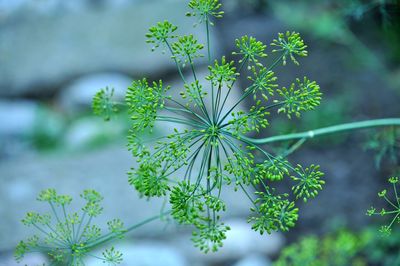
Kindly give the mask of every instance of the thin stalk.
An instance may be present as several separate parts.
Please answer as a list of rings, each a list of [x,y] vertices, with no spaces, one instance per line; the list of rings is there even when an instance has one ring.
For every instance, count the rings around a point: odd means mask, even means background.
[[[85,230],[90,226],[91,222],[93,217],[91,216],[90,216],[85,226],[84,226],[82,234],[80,235],[77,241],[79,243],[84,235]]]
[[[195,83],[196,85],[199,96],[201,102],[199,105],[199,106],[203,113],[207,118],[210,124],[212,123],[210,117],[208,113],[204,102],[201,93],[200,89],[197,83]],[[188,54],[187,54],[191,68],[193,76],[196,82],[197,81],[198,81],[196,73],[192,59],[190,55]]]
[[[260,145],[270,143],[281,141],[285,141],[297,139],[309,139],[320,136],[335,133],[356,130],[368,128],[388,126],[400,126],[400,118],[387,118],[385,119],[381,119],[369,120],[357,122],[341,124],[308,131],[304,132],[282,135],[259,139],[255,139],[243,136],[239,137],[242,139],[254,144]]]
[[[394,191],[396,199],[397,204],[397,206],[398,204],[397,209],[400,209],[400,199],[399,199],[397,191],[396,186],[397,185],[393,184]]]
[[[180,159],[183,155],[180,155],[182,156],[177,158],[169,165],[170,166],[166,165],[164,170],[163,168],[164,175],[162,176],[167,177],[178,171],[181,167],[187,164],[187,162],[186,161],[181,164],[173,170],[168,173],[167,172],[173,165],[174,163]],[[197,144],[200,140],[201,142],[201,138],[199,138],[199,139],[192,143],[188,148],[190,148]],[[197,137],[199,136],[197,136],[193,138],[193,140]],[[188,161],[190,158],[191,157],[188,157]]]
[[[283,158],[288,156],[294,152],[298,149],[305,143],[307,139],[303,139],[305,138],[299,140],[294,144],[287,150],[281,155],[282,157]]]
[[[207,44],[208,62],[208,63],[211,67],[211,57],[210,40],[210,36],[209,23],[209,19],[207,15],[206,18],[205,22],[206,26]],[[214,87],[213,82],[214,81],[210,80],[211,88],[211,99],[212,111],[213,123],[217,122],[215,121],[216,117],[215,113],[216,113],[215,107],[214,96]],[[210,71],[210,76],[211,74],[211,69]]]
[[[186,83],[186,80],[183,74],[180,66],[170,45],[168,41],[165,39],[164,41],[168,48],[172,56],[172,58],[174,61],[178,70],[180,76],[183,82]]]
[[[263,154],[267,157],[270,162],[273,163],[273,160],[277,160],[282,163],[289,168],[294,172],[297,172],[295,173],[300,174],[294,167],[282,160],[278,157],[276,157],[269,153],[264,150],[257,145],[247,140],[242,137],[239,138],[234,136],[229,132],[225,131],[221,131],[223,134],[227,136],[240,141],[249,145],[253,146]],[[226,139],[229,140],[229,138]]]
[[[194,115],[204,122],[206,124],[210,123],[202,117],[198,115],[198,114],[194,112],[190,109],[183,105],[177,101],[171,98],[166,98],[169,100],[173,102],[183,108],[186,109],[186,110]]]
[[[163,216],[167,215],[171,213],[171,210],[168,210],[156,216],[151,217],[143,221],[138,223],[131,226],[126,229],[125,234],[130,232],[142,226],[158,219]],[[92,249],[107,242],[115,239],[116,238],[114,234],[110,232],[97,240],[89,244],[86,248],[88,249]]]
[[[187,120],[185,120],[177,118],[161,116],[158,116],[156,119],[156,121],[165,122],[170,122],[175,123],[182,124],[194,127],[199,129],[203,129],[205,128],[198,125],[200,124],[197,124],[191,121]]]
[[[227,112],[219,122],[218,125],[220,125],[227,116],[240,104],[243,100],[249,96],[252,91],[252,89],[253,85],[251,85],[247,90],[245,93],[233,107]],[[286,52],[285,52],[269,67],[265,73],[266,74],[276,66],[283,58],[286,54]]]
[[[181,116],[186,118],[187,117],[183,114],[179,112],[187,113],[191,114],[192,113],[186,110],[186,109],[170,107],[164,107],[164,109],[168,111]],[[201,120],[195,120],[202,124],[206,126],[208,126],[207,123],[208,122],[204,120],[204,121],[200,119]],[[195,118],[197,118],[196,116]]]
[[[389,229],[391,227],[396,220],[399,215],[400,215],[400,211],[399,213],[396,213],[398,214],[394,217],[389,225]]]
[[[219,109],[221,98],[222,85],[222,81],[220,81],[219,84],[216,98],[215,103],[214,112],[213,116],[214,114],[214,124],[218,123],[217,122],[217,112]]]
[[[86,217],[86,212],[83,212],[82,219],[81,217],[80,222],[76,232],[75,239],[78,239],[81,228],[83,222]]]
[[[218,122],[219,120],[219,118],[222,112],[226,102],[232,89],[232,88],[234,85],[237,79],[235,79],[232,83],[228,91],[225,96],[224,100],[219,111],[217,110],[218,111],[217,120]],[[247,61],[247,57],[241,64],[239,67],[238,72],[236,73],[240,73],[243,67]]]
[[[400,208],[397,206],[390,200],[389,200],[385,195],[384,198],[390,205],[396,209]]]
[[[67,245],[67,247],[69,243],[67,241],[64,236],[61,236],[50,224],[46,224],[46,226],[60,239],[54,239],[57,241],[61,244],[63,245]]]
[[[245,194],[249,199],[256,209],[258,210],[258,207],[253,199],[245,189],[243,185],[239,182],[239,185]],[[221,145],[222,147],[226,157],[229,158],[229,155],[225,146],[221,141]],[[230,143],[229,143],[225,141],[226,143],[230,148],[233,152],[234,152],[233,148]]]

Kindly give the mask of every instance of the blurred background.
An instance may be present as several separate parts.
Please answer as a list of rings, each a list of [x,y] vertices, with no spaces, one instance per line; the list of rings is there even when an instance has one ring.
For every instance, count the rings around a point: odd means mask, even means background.
[[[117,98],[122,99],[126,88],[134,78],[164,79],[167,84],[180,84],[176,70],[168,55],[151,51],[145,40],[147,29],[157,22],[166,19],[179,26],[179,33],[194,33],[204,42],[205,34],[202,27],[193,27],[194,21],[186,16],[186,0],[0,0],[0,265],[15,265],[11,254],[18,241],[34,233],[19,222],[27,211],[47,211],[46,207],[34,200],[39,191],[46,188],[56,188],[58,192],[73,195],[79,207],[79,195],[83,189],[94,188],[104,195],[104,214],[96,222],[104,225],[109,218],[120,217],[128,226],[158,213],[164,201],[148,201],[139,198],[133,188],[128,185],[126,173],[136,163],[125,147],[129,121],[123,113],[107,124],[91,114],[91,100],[96,91],[107,86],[115,88]],[[224,265],[247,266],[272,265],[282,254],[282,250],[306,256],[305,260],[320,256],[323,265],[400,265],[400,228],[395,226],[390,237],[381,237],[376,229],[385,219],[374,220],[364,214],[371,205],[383,207],[376,194],[385,187],[387,178],[399,172],[399,137],[393,129],[382,131],[373,130],[330,136],[311,141],[290,157],[291,162],[320,164],[325,174],[326,186],[316,199],[300,206],[300,216],[297,226],[287,234],[275,233],[269,236],[261,236],[251,231],[246,222],[249,206],[234,193],[228,196],[226,222],[232,229],[221,251],[207,256],[199,253],[190,242],[190,228],[179,228],[171,223],[155,222],[138,229],[117,246],[124,254],[124,265],[162,265],[166,266],[201,265]],[[281,86],[287,86],[297,77],[307,76],[320,84],[324,97],[317,111],[305,114],[303,118],[289,121],[283,116],[271,116],[271,128],[262,135],[282,134],[346,122],[383,117],[400,117],[400,3],[395,0],[304,0],[300,1],[224,0],[225,15],[212,29],[212,45],[215,56],[230,55],[236,38],[247,34],[269,44],[279,31],[299,31],[308,45],[309,56],[300,60],[300,68],[291,64],[276,69]],[[32,254],[23,262],[33,266],[47,260],[43,254]],[[207,67],[204,61],[199,61],[199,70],[206,74]],[[89,260],[87,265],[101,265],[97,260]],[[239,86],[247,83],[244,75]]]

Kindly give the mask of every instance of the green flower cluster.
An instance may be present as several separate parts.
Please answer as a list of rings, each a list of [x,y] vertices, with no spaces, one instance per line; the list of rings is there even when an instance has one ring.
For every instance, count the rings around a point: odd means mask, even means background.
[[[37,229],[41,236],[35,235],[29,238],[25,241],[20,241],[15,250],[15,257],[17,261],[21,261],[26,253],[35,252],[42,252],[48,255],[54,264],[61,265],[70,265],[75,266],[84,265],[84,258],[88,255],[94,256],[107,265],[116,265],[122,263],[122,253],[116,250],[112,247],[103,251],[102,256],[96,256],[91,254],[101,243],[110,238],[123,237],[125,231],[123,222],[116,218],[108,223],[109,234],[102,234],[101,228],[93,224],[93,219],[101,214],[103,209],[100,204],[103,198],[99,193],[93,190],[86,190],[81,194],[81,198],[86,201],[81,210],[81,214],[75,213],[68,213],[66,207],[70,205],[72,201],[71,197],[67,195],[60,195],[53,189],[48,189],[41,192],[36,200],[48,203],[51,209],[52,214],[40,214],[36,212],[28,212],[22,222],[25,225]]]
[[[300,63],[296,60],[295,55],[297,56],[304,57],[308,55],[308,52],[305,50],[307,47],[301,37],[299,33],[286,31],[288,32],[284,33],[279,33],[278,38],[279,39],[274,39],[271,45],[278,47],[272,52],[282,52],[283,54],[283,64],[286,65],[286,61],[288,55],[292,61],[297,65]]]
[[[118,110],[115,103],[111,100],[114,94],[114,89],[110,90],[107,86],[105,89],[102,89],[96,93],[93,99],[92,103],[92,107],[94,114],[103,117],[104,121],[109,121],[111,118],[112,114],[117,112]]]
[[[279,34],[278,39],[271,44],[281,48],[274,51],[281,53],[270,64],[264,65],[263,59],[267,58],[267,45],[253,37],[243,36],[236,41],[237,51],[232,54],[238,57],[236,61],[229,61],[224,57],[215,61],[210,51],[209,28],[213,23],[209,20],[222,17],[221,4],[216,0],[194,0],[189,2],[190,14],[199,17],[199,23],[204,23],[207,34],[207,45],[200,44],[193,35],[176,36],[177,28],[167,21],[151,27],[147,35],[149,43],[168,48],[183,83],[180,100],[168,95],[168,87],[164,87],[161,81],[151,85],[144,79],[134,81],[128,89],[126,100],[126,104],[131,115],[132,129],[128,137],[128,147],[139,164],[128,173],[130,183],[143,197],[167,197],[172,208],[171,215],[179,224],[189,224],[194,227],[193,236],[193,243],[204,252],[215,251],[221,246],[229,227],[223,223],[222,214],[227,207],[224,202],[223,186],[231,186],[236,191],[240,191],[246,195],[252,203],[251,214],[248,220],[256,231],[269,233],[276,230],[287,231],[294,226],[298,218],[297,199],[307,200],[316,196],[324,183],[319,167],[312,165],[308,167],[294,166],[285,158],[287,154],[271,153],[245,136],[245,134],[258,133],[269,126],[268,118],[274,109],[278,113],[284,113],[290,118],[293,113],[298,117],[301,112],[312,110],[319,105],[321,98],[320,88],[314,81],[297,79],[288,89],[280,87],[273,69],[281,63],[286,64],[287,55],[297,64],[296,56],[307,56],[304,44],[298,33]],[[153,128],[156,123],[166,127],[171,127],[171,123],[183,125],[186,129],[174,129],[171,134],[144,141],[139,137],[144,130]],[[209,73],[203,81],[199,80],[195,66],[196,59],[202,56],[202,49],[207,51],[209,66]],[[251,84],[241,90],[242,96],[238,99],[233,99],[231,94],[240,75],[244,75],[246,70],[250,73],[248,78]],[[274,188],[274,182],[285,179],[295,181],[291,195],[278,193]],[[240,109],[240,104],[249,99],[255,101],[250,108]],[[187,64],[190,69],[186,73],[182,70]],[[192,77],[195,82],[187,82]]]
[[[400,199],[399,195],[397,191],[397,187],[400,183],[399,177],[392,177],[388,179],[388,183],[392,185],[393,189],[392,195],[388,195],[387,188],[378,193],[378,196],[386,201],[387,205],[391,207],[389,211],[382,207],[380,211],[373,207],[367,210],[367,215],[370,216],[376,215],[381,216],[386,216],[390,217],[390,222],[386,225],[381,226],[380,232],[385,235],[390,235],[392,226],[396,223],[400,224]]]

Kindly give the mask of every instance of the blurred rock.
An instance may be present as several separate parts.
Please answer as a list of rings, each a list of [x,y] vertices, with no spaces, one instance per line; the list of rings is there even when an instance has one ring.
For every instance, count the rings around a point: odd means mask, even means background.
[[[238,260],[250,254],[256,253],[257,254],[269,256],[276,255],[282,247],[284,243],[284,236],[280,233],[273,233],[270,235],[267,234],[261,235],[251,229],[251,225],[244,220],[240,219],[225,220],[225,223],[231,227],[231,230],[227,232],[227,238],[224,242],[223,247],[218,250],[218,252],[206,254],[202,253],[191,244],[189,234],[177,238],[174,243],[180,247],[180,249],[190,256],[190,261],[203,261],[210,264],[216,264],[228,261]]]
[[[114,88],[114,99],[116,100],[123,101],[127,87],[131,84],[132,80],[130,77],[122,74],[114,73],[104,73],[100,74],[95,74],[84,76],[74,81],[61,90],[58,101],[63,110],[68,113],[72,113],[74,114],[81,111],[86,111],[91,110],[92,100],[96,92],[103,88],[107,87],[110,89]]]
[[[96,117],[89,117],[75,121],[68,129],[65,134],[63,145],[70,150],[78,150],[83,148],[87,148],[93,145],[97,142],[100,142],[108,140],[117,139],[119,136],[122,140],[124,137],[122,134],[125,128],[122,124],[115,120],[111,120],[106,126],[104,121]]]
[[[264,256],[257,254],[250,254],[245,257],[237,262],[232,266],[271,266],[272,264],[270,260],[269,260]]]
[[[104,6],[89,8],[81,12],[64,12],[56,8],[52,14],[45,16],[35,12],[21,11],[6,19],[0,21],[0,52],[1,56],[0,75],[0,96],[39,95],[52,95],[58,87],[72,79],[88,73],[107,71],[117,71],[127,73],[133,73],[138,76],[156,76],[176,68],[168,54],[162,54],[162,47],[155,52],[151,52],[151,45],[145,43],[145,36],[149,27],[160,21],[167,19],[179,26],[179,34],[186,34],[193,33],[198,37],[200,42],[205,43],[205,30],[201,27],[192,28],[195,20],[184,16],[188,9],[185,3],[178,1],[159,1],[140,1],[111,8]],[[213,49],[218,47],[213,37]]]
[[[2,139],[6,136],[23,136],[28,134],[33,128],[35,121],[38,109],[38,103],[31,101],[22,101],[24,100],[12,101],[0,100],[0,139]]]
[[[19,263],[16,262],[12,253],[10,253],[2,256],[0,256],[0,266],[19,266],[24,265],[31,266],[48,264],[48,260],[46,256],[42,254],[38,253],[30,253],[26,254],[23,260]]]
[[[190,265],[192,264],[187,264],[181,252],[175,248],[162,242],[150,241],[143,240],[145,241],[138,241],[132,244],[128,243],[122,244],[118,244],[114,247],[123,253],[123,262],[118,265],[125,266],[181,266]],[[102,265],[101,261],[95,258],[91,258],[86,261],[86,266],[93,266]]]

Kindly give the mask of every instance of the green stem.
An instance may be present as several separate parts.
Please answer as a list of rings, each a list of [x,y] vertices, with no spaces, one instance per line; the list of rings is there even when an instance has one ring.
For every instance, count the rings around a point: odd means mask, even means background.
[[[180,66],[170,45],[168,41],[166,40],[164,40],[164,41],[168,48],[176,65],[177,68],[180,76],[183,82],[186,83],[186,80],[183,74]]]
[[[207,15],[205,23],[206,25],[207,44],[208,62],[209,66],[211,66],[211,55],[210,42],[210,38],[209,21],[208,17]],[[215,122],[216,117],[215,112],[214,92],[214,87],[213,82],[214,81],[210,80],[211,90],[211,99],[213,123],[215,124],[216,120]],[[211,69],[210,71],[210,76],[211,74]]]
[[[322,128],[308,131],[304,132],[282,135],[259,139],[255,139],[241,136],[242,139],[250,142],[253,144],[265,144],[274,142],[291,140],[298,139],[309,139],[320,136],[335,133],[354,130],[369,128],[377,127],[390,126],[400,126],[400,118],[387,118],[385,119],[368,120],[357,122],[341,124]]]
[[[216,119],[218,122],[220,117],[226,102],[232,89],[232,88],[237,80],[236,78],[232,83],[227,92],[224,99],[219,111],[217,110],[218,112],[217,119]],[[240,65],[237,73],[239,73],[240,74],[243,67],[247,62],[247,57]]]
[[[125,234],[144,225],[156,220],[163,216],[170,214],[171,211],[169,210],[170,211],[166,211],[156,216],[151,217],[143,221],[131,226],[126,229]],[[92,243],[91,243],[85,248],[90,249],[94,249],[94,248],[117,238],[119,238],[114,235],[114,233],[108,233],[102,237],[100,241],[96,241]]]
[[[197,123],[197,124],[191,121],[182,119],[165,116],[158,116],[156,119],[156,121],[164,122],[168,122],[181,124],[191,126],[198,129],[204,129],[205,127],[200,124]]]
[[[194,112],[186,106],[185,106],[177,101],[173,99],[169,98],[166,98],[169,100],[186,110],[190,113],[194,115],[204,122],[206,124],[208,124],[208,122],[202,117]]]
[[[220,121],[219,120],[218,126],[220,126],[225,118],[239,105],[242,101],[248,97],[254,88],[254,84],[247,88],[245,92],[236,104],[226,113]],[[270,71],[275,68],[275,67],[283,58],[287,53],[288,52],[285,52],[279,57],[275,60],[273,64],[269,67],[265,73],[265,75]],[[221,110],[222,112],[222,109]]]
[[[189,53],[187,55],[190,65],[195,82],[196,86],[197,90],[199,95],[200,101],[198,104],[205,117],[206,117],[210,124],[212,124],[210,117],[207,111],[207,109],[203,100],[203,96],[201,95],[201,91],[199,86],[196,82],[197,81],[198,81],[193,61]]]

